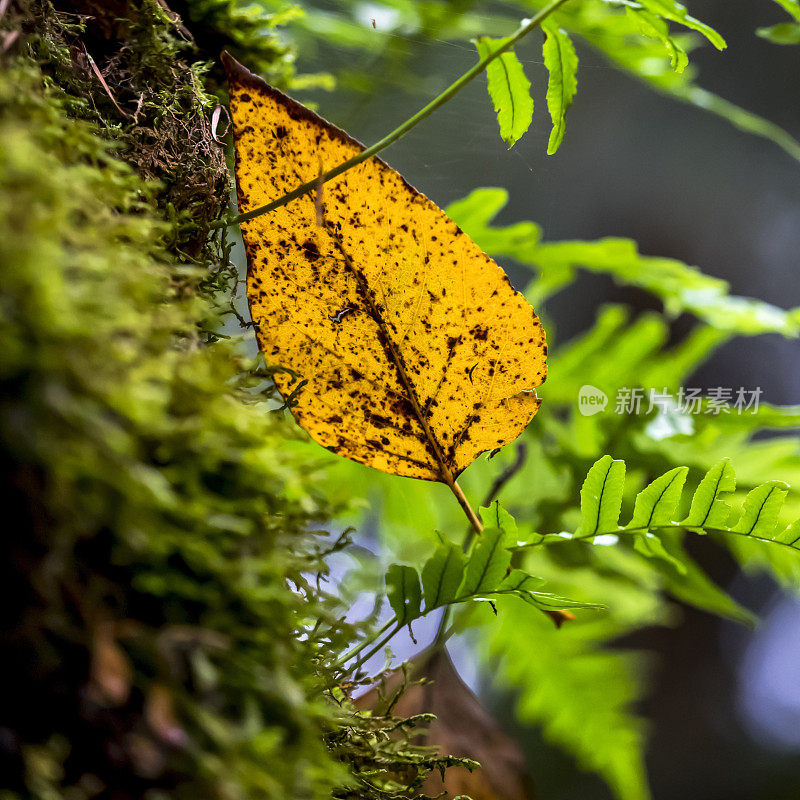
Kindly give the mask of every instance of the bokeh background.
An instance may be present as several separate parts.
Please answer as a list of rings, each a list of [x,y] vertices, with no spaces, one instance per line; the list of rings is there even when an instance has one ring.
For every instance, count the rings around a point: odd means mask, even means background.
[[[569,115],[566,138],[556,156],[545,155],[549,128],[539,34],[534,34],[516,50],[534,87],[534,128],[509,151],[501,141],[482,76],[383,156],[414,185],[443,207],[480,186],[505,186],[511,197],[497,223],[532,220],[542,225],[545,239],[590,239],[610,235],[635,238],[643,254],[675,257],[729,282],[734,293],[753,296],[786,308],[800,305],[800,165],[772,143],[736,131],[723,120],[657,95],[606,64],[597,54],[580,49],[579,92]],[[683,607],[681,625],[643,632],[627,644],[654,652],[652,691],[640,709],[653,725],[648,762],[656,800],[796,800],[800,795],[800,603],[779,592],[771,581],[742,577],[727,554],[695,540],[690,550],[717,580],[764,621],[753,630]],[[301,93],[325,116],[368,144],[385,135],[475,62],[470,43],[420,35],[412,26],[398,27],[396,12],[377,3],[304,3],[322,25],[327,11],[346,15],[379,33],[374,51],[336,47],[316,37],[296,32],[300,73],[330,72],[338,78],[334,90]],[[701,86],[800,135],[800,50],[777,46],[755,36],[755,29],[782,20],[780,8],[769,0],[733,4],[725,0],[691,0],[690,11],[719,30],[730,45],[722,54],[707,45],[693,52]],[[800,344],[771,335],[735,340],[718,353],[695,377],[692,386],[761,386],[764,400],[778,404],[800,404]],[[515,727],[511,698],[489,694],[465,647],[453,652],[465,677],[485,695],[499,719],[523,741],[541,797],[550,800],[609,798],[609,790],[591,776],[582,776],[563,754],[544,743],[535,731]],[[650,296],[618,287],[604,277],[585,275],[548,304],[549,338],[564,341],[589,327],[600,305],[620,300],[641,309],[655,307]],[[490,3],[457,3],[476,14],[486,13],[489,25],[496,10]],[[691,321],[678,318],[673,328],[679,337]]]

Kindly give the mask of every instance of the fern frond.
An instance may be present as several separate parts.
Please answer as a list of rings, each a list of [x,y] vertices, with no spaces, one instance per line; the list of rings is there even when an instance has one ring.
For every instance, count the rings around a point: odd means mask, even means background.
[[[544,580],[519,569],[511,569],[510,564],[516,540],[509,546],[510,534],[516,531],[516,525],[512,516],[495,503],[491,513],[496,525],[485,528],[466,555],[450,541],[442,541],[423,566],[420,574],[414,567],[394,564],[388,569],[385,580],[389,602],[398,625],[406,625],[436,609],[475,600],[489,600],[504,596],[513,595],[542,610],[570,608],[598,608],[596,604],[564,598],[541,590]],[[481,509],[485,520],[490,509]]]
[[[709,470],[700,481],[691,499],[688,516],[678,520],[675,515],[680,507],[688,467],[677,467],[657,478],[636,496],[631,521],[622,527],[618,521],[624,488],[625,464],[606,455],[591,467],[581,488],[581,521],[574,534],[540,535],[521,547],[526,548],[566,541],[590,541],[600,536],[621,535],[641,537],[635,548],[643,554],[672,561],[680,571],[680,561],[665,550],[656,536],[657,532],[687,531],[699,534],[718,534],[741,538],[792,551],[792,558],[798,557],[796,568],[800,568],[800,519],[787,526],[779,525],[780,513],[790,487],[782,481],[769,481],[754,488],[748,494],[740,511],[732,508],[723,496],[733,493],[736,487],[734,470],[727,459],[720,462]]]

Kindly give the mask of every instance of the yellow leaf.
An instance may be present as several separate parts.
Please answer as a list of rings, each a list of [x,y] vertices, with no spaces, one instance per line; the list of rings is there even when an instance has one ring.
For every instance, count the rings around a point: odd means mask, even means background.
[[[511,287],[505,273],[436,206],[381,160],[372,157],[311,193],[242,224],[248,260],[248,298],[260,348],[269,363],[293,370],[306,381],[298,390],[299,381],[287,372],[276,375],[277,386],[285,398],[292,396],[291,413],[316,441],[336,453],[390,473],[453,484],[457,476],[482,452],[516,439],[539,408],[535,389],[546,377],[546,348],[543,328],[529,303]],[[239,205],[242,213],[263,206],[364,150],[357,141],[226,57],[234,132]]]

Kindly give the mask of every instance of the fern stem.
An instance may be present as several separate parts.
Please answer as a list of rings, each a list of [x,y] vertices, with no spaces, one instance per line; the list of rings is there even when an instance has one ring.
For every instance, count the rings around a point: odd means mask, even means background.
[[[523,24],[510,36],[504,44],[482,59],[418,112],[377,142],[357,155],[270,203],[234,217],[229,220],[212,223],[210,227],[214,228],[241,223],[282,207],[288,203],[318,189],[321,185],[374,156],[401,138],[418,124],[447,102],[465,86],[484,71],[492,61],[511,48],[528,33],[541,25],[543,21],[568,0],[552,0],[552,2]]]
[[[453,633],[453,627],[449,625],[452,615],[450,605],[444,607],[435,636],[430,646],[432,649],[443,646]]]
[[[670,525],[657,525],[652,527],[620,528],[610,531],[599,531],[594,533],[568,537],[559,536],[550,539],[544,538],[537,542],[520,545],[512,549],[523,550],[545,545],[585,541],[597,537],[613,535],[636,534],[646,533],[657,530],[672,531],[700,531],[704,534],[730,534],[751,540],[782,546],[792,550],[796,553],[800,552],[800,548],[788,542],[781,541],[727,528],[688,526],[678,523]]]
[[[361,656],[351,670],[354,671],[358,669],[390,641],[403,627],[400,623],[396,623],[389,631],[383,639],[380,639],[368,652]],[[394,617],[389,624],[395,622]]]
[[[466,552],[475,534],[481,535],[484,526],[475,513],[457,481],[453,481],[450,488],[464,511],[470,524],[461,547]],[[430,647],[435,648],[442,646],[449,636],[446,632],[451,616],[451,606],[447,604],[444,608],[434,639]]]
[[[364,649],[372,644],[382,636],[387,631],[391,628],[396,619],[392,618],[370,638],[364,640],[334,662],[334,668],[342,666],[358,654]]]

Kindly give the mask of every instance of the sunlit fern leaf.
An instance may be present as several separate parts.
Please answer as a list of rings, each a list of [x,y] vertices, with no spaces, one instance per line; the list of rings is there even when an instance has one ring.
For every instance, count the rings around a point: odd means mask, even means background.
[[[455,600],[464,575],[465,558],[460,548],[449,542],[440,545],[429,560],[424,565],[422,571],[422,584],[426,610],[430,610],[449,604]]]
[[[773,0],[779,5],[791,16],[796,20],[800,22],[800,2],[797,0]]]
[[[628,530],[640,530],[643,534],[634,538],[634,549],[646,556],[659,559],[669,564],[679,575],[686,576],[689,570],[681,559],[669,552],[659,537],[648,532],[665,524],[670,525],[681,498],[683,488],[688,472],[688,467],[676,467],[656,479],[638,494],[635,500],[633,516],[630,523],[626,526]]]
[[[688,569],[681,559],[675,556],[668,551],[659,536],[647,532],[643,532],[634,538],[633,546],[635,550],[646,557],[658,559],[666,563],[676,571],[679,575],[684,576],[688,573]]]
[[[419,577],[417,572],[413,567],[394,564],[389,567],[386,576],[387,593],[390,605],[395,614],[398,624],[404,625],[409,623],[421,616],[421,594]]]
[[[682,494],[683,488],[688,472],[688,467],[677,467],[656,479],[637,495],[634,506],[633,516],[627,527],[633,529],[641,528],[647,530],[664,525],[671,524]]]
[[[567,112],[571,105],[577,90],[577,78],[578,58],[574,47],[567,33],[555,23],[547,21],[542,25],[545,35],[543,47],[544,62],[549,74],[546,98],[553,125],[547,148],[548,155],[554,154],[558,149],[564,137]]]
[[[505,533],[499,528],[485,528],[482,534],[475,544],[468,560],[462,582],[458,590],[458,596],[479,595],[496,589],[498,585],[505,575],[511,561],[511,553],[505,546]]]
[[[687,527],[698,528],[701,532],[706,528],[723,528],[727,526],[731,517],[732,510],[719,496],[724,493],[732,493],[736,489],[735,474],[727,458],[710,469],[700,482],[693,496],[688,516],[681,523]]]
[[[523,68],[512,48],[511,48],[489,63],[486,69],[489,95],[493,102],[502,138],[510,148],[523,136],[532,123],[534,104],[530,91],[531,87]],[[480,60],[488,57],[506,42],[506,39],[492,39],[488,37],[482,37],[474,41]]]
[[[770,481],[751,490],[745,500],[741,517],[730,530],[752,536],[774,540],[778,525],[779,515],[789,488],[788,484],[781,481]]]
[[[719,50],[725,49],[727,44],[724,38],[710,26],[688,14],[686,7],[674,0],[641,0],[642,5],[653,13],[667,20],[678,23],[701,34]]]
[[[646,36],[661,42],[669,53],[672,69],[679,73],[683,72],[688,64],[688,55],[680,44],[670,33],[668,24],[656,15],[643,8],[635,8],[629,6],[625,9],[629,17],[634,20],[640,31]]]
[[[517,531],[516,519],[497,501],[495,501],[488,507],[480,507],[480,515],[483,523],[488,526],[493,526],[501,530],[509,543],[516,537]]]
[[[785,22],[766,27],[759,28],[755,31],[758,36],[778,45],[796,45],[800,44],[800,22]]]
[[[785,528],[774,529],[766,540],[758,534],[728,536],[723,533],[717,537],[724,542],[745,570],[764,572],[771,575],[790,591],[800,595],[800,519]]]
[[[795,521],[774,537],[774,541],[794,547],[797,547],[800,551],[800,519]]]
[[[610,455],[606,455],[595,463],[589,471],[581,489],[581,521],[575,536],[582,538],[588,538],[600,532],[609,532],[617,529],[621,506],[625,475],[625,462],[613,459]]]

